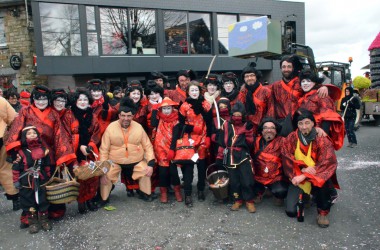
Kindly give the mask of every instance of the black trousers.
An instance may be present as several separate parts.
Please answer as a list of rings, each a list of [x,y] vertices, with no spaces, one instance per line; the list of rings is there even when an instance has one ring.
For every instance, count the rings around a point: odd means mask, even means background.
[[[19,192],[21,209],[26,212],[29,212],[30,208],[34,208],[36,211],[41,212],[45,212],[48,210],[50,203],[47,201],[46,196],[46,191],[45,187],[40,187],[38,193],[39,204],[37,204],[35,197],[35,192],[33,189],[29,188],[21,188]]]
[[[283,181],[278,181],[271,184],[267,185],[266,186],[258,182],[255,182],[254,189],[255,196],[256,195],[260,194],[258,193],[262,193],[265,191],[265,187],[267,187],[276,198],[283,199],[286,197],[288,189],[289,184],[287,182]]]
[[[321,187],[312,186],[312,189],[311,194],[315,196],[315,199],[318,210],[323,210],[328,212],[330,210],[331,206],[331,192],[332,182],[333,181],[329,180]],[[300,194],[304,191],[298,187],[291,184],[290,183],[286,199],[285,205],[285,209],[287,214],[292,217],[296,216],[296,205],[298,201],[299,197]]]
[[[255,183],[253,174],[250,162],[249,160],[246,160],[235,168],[228,168],[230,181],[230,186],[233,197],[235,201],[242,200],[246,201],[250,201],[253,200],[254,196],[253,188]]]
[[[165,167],[159,166],[159,186],[162,187],[168,187],[171,185],[175,186],[180,185],[180,183],[177,166],[176,164],[170,164],[169,167]]]

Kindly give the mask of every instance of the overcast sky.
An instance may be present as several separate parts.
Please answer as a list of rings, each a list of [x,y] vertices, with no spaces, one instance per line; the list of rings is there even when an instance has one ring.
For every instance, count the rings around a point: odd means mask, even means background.
[[[352,78],[362,74],[367,70],[361,70],[365,65],[369,64],[370,60],[368,48],[377,35],[380,31],[380,0],[306,0],[302,1],[298,0],[293,1],[305,3],[306,27],[306,44],[312,48],[317,62],[322,61],[329,61],[348,62],[349,56],[353,57],[353,61],[351,69]]]

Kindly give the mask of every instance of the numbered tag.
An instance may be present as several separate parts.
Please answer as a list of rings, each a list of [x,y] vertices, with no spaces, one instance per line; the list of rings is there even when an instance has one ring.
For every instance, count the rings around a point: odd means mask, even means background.
[[[105,175],[108,171],[108,168],[106,167],[105,166],[102,170],[104,173]]]
[[[92,170],[96,169],[95,168],[95,163],[92,161],[90,161],[88,165],[88,167]]]

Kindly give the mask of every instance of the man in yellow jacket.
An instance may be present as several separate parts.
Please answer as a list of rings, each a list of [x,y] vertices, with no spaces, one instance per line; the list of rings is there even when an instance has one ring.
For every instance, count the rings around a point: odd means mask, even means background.
[[[4,188],[6,195],[7,199],[13,201],[13,210],[19,210],[20,208],[19,200],[18,191],[13,185],[12,164],[6,161],[7,156],[3,138],[7,127],[12,123],[17,114],[13,107],[9,104],[7,100],[0,96],[0,185]]]
[[[150,178],[153,172],[153,168],[155,161],[153,147],[148,136],[140,124],[132,120],[137,110],[132,100],[128,98],[121,99],[119,110],[118,120],[110,123],[103,135],[100,148],[100,161],[112,160],[113,164],[107,174],[101,178],[101,183],[100,188],[102,201],[102,205],[108,202],[108,198],[112,187],[112,183],[116,183],[122,170],[131,170],[128,172],[132,173],[132,179],[139,180],[140,193],[140,198],[146,201],[152,201],[151,190],[151,182]]]

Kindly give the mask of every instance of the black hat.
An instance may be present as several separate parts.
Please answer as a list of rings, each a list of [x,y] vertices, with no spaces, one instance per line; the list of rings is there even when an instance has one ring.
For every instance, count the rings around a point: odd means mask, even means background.
[[[153,71],[152,73],[151,71],[151,76],[153,80],[157,79],[161,79],[160,78],[165,82],[167,81],[167,77],[165,75],[158,71]]]
[[[299,73],[300,82],[305,79],[308,79],[315,83],[317,85],[321,84],[324,80],[323,78],[319,78],[314,72],[308,69],[304,69],[306,70],[302,70],[300,74]]]
[[[186,70],[180,70],[177,74],[177,80],[180,76],[184,76],[186,77],[191,79],[189,80],[194,80],[198,77],[197,76],[196,72],[190,69]]]
[[[45,86],[41,85],[37,85],[33,90],[31,94],[31,99],[30,103],[32,104],[34,103],[34,99],[38,99],[42,97],[47,97],[49,101],[50,100],[51,92],[51,90]]]
[[[136,114],[136,113],[138,109],[136,105],[134,104],[133,100],[128,97],[125,97],[121,99],[119,109],[118,111],[119,113],[124,112],[126,113],[131,112],[133,115]]]
[[[253,67],[249,66],[245,67],[242,71],[241,76],[241,78],[244,83],[244,78],[245,74],[250,73],[254,73],[256,76],[258,82],[260,80],[262,75],[260,71]]]
[[[261,122],[258,127],[258,133],[260,133],[261,134],[263,130],[264,124],[268,122],[272,122],[275,125],[277,134],[279,134],[282,128],[282,127],[277,121],[277,120],[271,117],[267,117],[265,118],[261,121]]]
[[[137,86],[142,87],[142,85],[140,81],[138,80],[132,80],[129,85],[130,87]]]
[[[87,85],[88,90],[93,91],[99,91],[99,90],[103,92],[104,94],[106,90],[105,89],[105,85],[102,80],[98,79],[93,79],[89,81],[88,82],[88,87]]]
[[[239,87],[239,83],[238,78],[233,72],[227,72],[222,74],[222,83],[229,82],[229,81],[233,82],[233,83],[235,87],[235,89]]]
[[[146,96],[147,96],[151,94],[151,92],[159,93],[161,97],[164,97],[164,88],[163,88],[159,85],[153,80],[148,80],[147,85],[144,92],[145,92]]]
[[[239,101],[237,101],[234,106],[233,106],[231,110],[231,114],[235,113],[236,112],[240,112],[244,118],[245,114],[245,108],[243,104]]]
[[[218,89],[220,89],[222,84],[221,83],[221,76],[217,74],[209,74],[205,80],[203,81],[203,85],[207,87],[208,84],[212,84],[217,86]]]
[[[312,112],[306,109],[302,108],[299,108],[295,113],[293,119],[293,125],[295,128],[298,127],[298,122],[304,119],[309,119],[314,122],[314,126],[316,123],[314,116]]]
[[[64,89],[52,89],[51,94],[51,100],[53,101],[57,99],[58,98],[64,98],[66,101],[68,98],[68,96]]]

